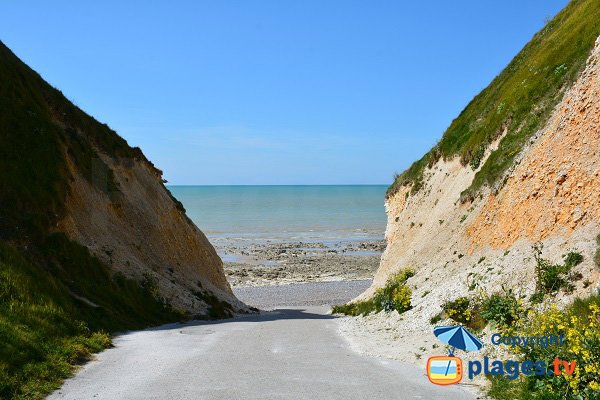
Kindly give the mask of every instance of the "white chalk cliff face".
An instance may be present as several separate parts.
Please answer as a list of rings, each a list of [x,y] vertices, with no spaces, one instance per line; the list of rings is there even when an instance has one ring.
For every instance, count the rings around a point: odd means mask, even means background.
[[[374,289],[384,285],[389,274],[408,266],[415,268],[418,274],[408,281],[413,290],[412,302],[415,307],[405,318],[428,319],[440,311],[440,304],[478,289],[494,292],[503,285],[531,295],[535,288],[534,269],[531,246],[536,241],[544,242],[544,257],[558,262],[569,249],[576,249],[584,255],[584,262],[575,268],[584,277],[575,283],[576,289],[572,295],[560,294],[557,300],[565,302],[574,296],[588,294],[599,288],[600,272],[593,262],[597,236],[600,232],[600,44],[597,40],[586,66],[572,87],[568,89],[546,124],[530,141],[506,176],[503,185],[496,191],[486,190],[472,202],[460,203],[460,193],[469,187],[476,172],[468,166],[463,167],[458,159],[440,160],[425,172],[424,187],[414,194],[409,194],[411,186],[404,187],[385,201],[388,218],[386,234],[387,245],[372,287],[360,297],[370,296]],[[488,149],[486,156],[495,148],[493,143]]]
[[[84,245],[114,271],[140,281],[150,278],[156,282],[161,296],[176,308],[197,315],[205,315],[209,308],[204,297],[213,293],[218,299],[231,304],[233,311],[247,308],[235,298],[225,277],[222,262],[211,244],[204,235],[185,214],[184,210],[171,196],[163,184],[159,171],[144,160],[130,159],[125,160],[112,158],[97,149],[103,163],[111,169],[117,189],[111,192],[107,188],[102,168],[95,178],[101,184],[91,184],[71,161],[68,165],[72,176],[71,185],[67,198],[65,216],[57,226],[57,230],[66,233],[69,238]]]

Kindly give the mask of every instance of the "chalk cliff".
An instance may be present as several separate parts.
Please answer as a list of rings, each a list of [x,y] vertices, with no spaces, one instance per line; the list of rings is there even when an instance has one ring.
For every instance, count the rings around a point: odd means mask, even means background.
[[[183,207],[170,193],[163,183],[162,174],[143,154],[139,148],[132,148],[115,132],[82,111],[16,57],[4,44],[0,43],[0,66],[2,105],[0,124],[2,144],[0,167],[0,238],[12,246],[31,253],[41,268],[52,260],[48,252],[56,252],[56,244],[49,245],[47,238],[62,233],[69,240],[83,246],[102,262],[111,275],[132,279],[151,289],[157,298],[176,309],[194,316],[223,316],[246,307],[234,297],[224,274],[222,262],[205,236],[186,215]],[[78,276],[65,274],[67,289],[83,298],[94,297],[85,292]]]
[[[425,320],[438,313],[443,302],[482,289],[491,293],[503,286],[514,288],[529,296],[535,289],[532,243],[543,242],[543,257],[558,263],[570,248],[579,251],[585,259],[574,271],[581,275],[572,294],[559,293],[558,301],[591,293],[600,284],[600,271],[595,265],[596,237],[600,232],[600,43],[600,29],[593,21],[600,16],[600,4],[592,1],[574,1],[545,26],[491,84],[469,104],[431,151],[397,179],[385,198],[388,221],[386,233],[387,245],[372,287],[360,297],[369,297],[377,287],[383,286],[390,274],[404,267],[414,267],[418,273],[408,281],[413,288],[412,304],[416,307],[409,313]]]

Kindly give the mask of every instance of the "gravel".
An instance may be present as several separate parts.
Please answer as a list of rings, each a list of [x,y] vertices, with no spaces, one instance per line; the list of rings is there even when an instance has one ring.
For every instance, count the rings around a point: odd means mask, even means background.
[[[244,287],[237,287],[233,288],[234,294],[242,301],[249,305],[264,309],[268,309],[283,306],[314,306],[343,304],[356,297],[368,288],[371,285],[372,279],[364,280],[352,280],[279,285]]]

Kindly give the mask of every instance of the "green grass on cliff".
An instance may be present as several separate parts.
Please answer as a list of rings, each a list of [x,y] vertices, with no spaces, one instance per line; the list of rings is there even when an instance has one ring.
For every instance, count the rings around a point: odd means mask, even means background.
[[[4,44],[0,42],[0,210],[0,238],[8,239],[35,240],[48,229],[61,213],[70,179],[65,151],[87,180],[93,181],[93,164],[104,165],[96,152],[95,147],[117,159],[145,158],[139,149],[129,147],[125,141],[107,126],[98,122],[68,101],[61,92],[50,86],[36,73],[18,59]],[[111,177],[112,172],[104,166],[107,177],[105,190],[118,190]]]
[[[497,183],[514,161],[515,157],[534,133],[543,127],[568,86],[572,84],[582,69],[596,39],[600,34],[600,0],[573,0],[532,39],[491,83],[488,87],[476,96],[450,125],[437,145],[397,177],[386,193],[391,196],[403,186],[412,185],[412,191],[418,191],[424,183],[424,170],[441,158],[448,159],[458,155],[463,165],[475,168],[479,166],[484,149],[507,129],[507,134],[501,141],[497,150],[492,153],[477,173],[471,185],[462,195],[463,200],[471,199],[486,185],[490,187]]]
[[[106,267],[97,259],[90,255],[86,248],[70,241],[60,233],[49,237],[41,249],[45,254],[28,255],[0,240],[0,398],[31,399],[43,398],[48,392],[59,387],[61,381],[72,373],[76,365],[86,360],[91,353],[99,351],[111,344],[107,332],[139,328],[179,319],[183,317],[155,297],[151,290],[123,277],[112,278]]]

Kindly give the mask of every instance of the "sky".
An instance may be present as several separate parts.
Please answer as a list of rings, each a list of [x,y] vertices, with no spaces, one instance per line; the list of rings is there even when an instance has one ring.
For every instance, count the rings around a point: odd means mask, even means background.
[[[387,184],[436,143],[452,120],[502,69],[544,23],[566,5],[568,0],[442,1],[263,0],[183,1],[52,1],[0,0],[0,38],[12,51],[82,109],[113,128],[133,146],[139,146],[173,184]]]

